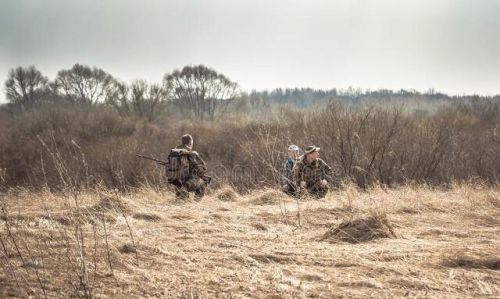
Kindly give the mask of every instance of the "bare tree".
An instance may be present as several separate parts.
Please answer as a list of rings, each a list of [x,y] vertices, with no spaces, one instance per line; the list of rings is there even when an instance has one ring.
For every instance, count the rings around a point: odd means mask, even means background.
[[[181,70],[176,70],[170,74],[164,75],[164,84],[170,92],[170,96],[176,105],[180,108],[182,112],[191,111],[195,117],[201,120],[207,119],[212,120],[215,118],[215,113],[218,108],[225,106],[229,100],[234,99],[238,93],[238,87],[237,83],[233,82],[223,75],[218,73],[214,70],[203,65],[196,66],[186,66]]]
[[[19,104],[23,107],[30,104],[33,104],[40,101],[47,92],[48,82],[48,78],[42,75],[42,73],[33,66],[27,67],[18,67],[14,69],[9,69],[8,78],[5,83],[6,93],[6,98],[12,103]]]
[[[132,115],[132,110],[130,103],[129,104],[130,98],[130,89],[127,83],[118,81],[117,80],[110,94],[106,99],[106,104],[110,105],[110,106],[114,107],[121,116],[128,116]]]
[[[166,89],[157,84],[149,84],[142,80],[136,80],[129,86],[123,83],[118,83],[113,96],[109,98],[107,102],[117,109],[121,115],[134,116],[147,119],[151,121],[157,117],[166,106],[168,99]]]
[[[91,68],[85,65],[75,64],[71,69],[59,71],[54,83],[54,89],[68,100],[75,102],[90,104],[94,104],[98,102],[104,102],[111,93],[115,91],[117,82],[112,76],[101,69],[95,67]]]

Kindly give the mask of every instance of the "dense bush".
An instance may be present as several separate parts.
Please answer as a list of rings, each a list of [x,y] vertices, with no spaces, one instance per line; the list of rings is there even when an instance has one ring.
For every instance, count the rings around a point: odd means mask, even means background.
[[[275,184],[287,146],[291,142],[303,147],[312,144],[322,147],[321,156],[339,172],[344,179],[353,181],[363,188],[377,182],[391,186],[413,182],[440,185],[462,180],[479,179],[491,183],[497,183],[500,177],[500,106],[496,101],[477,100],[448,106],[429,116],[409,114],[398,108],[383,109],[373,107],[355,108],[332,102],[325,109],[319,110],[282,108],[273,110],[274,114],[265,120],[239,120],[234,114],[215,122],[191,122],[169,119],[153,122],[121,116],[114,110],[105,106],[47,104],[28,111],[12,113],[1,112],[0,127],[0,181],[4,187],[18,186],[60,188],[69,184],[88,188],[97,184],[111,187],[125,188],[146,184],[157,187],[165,186],[161,168],[154,163],[136,158],[135,153],[149,154],[157,158],[164,158],[169,149],[177,144],[182,134],[189,133],[195,137],[195,148],[206,161],[217,184],[229,182],[241,190]]]

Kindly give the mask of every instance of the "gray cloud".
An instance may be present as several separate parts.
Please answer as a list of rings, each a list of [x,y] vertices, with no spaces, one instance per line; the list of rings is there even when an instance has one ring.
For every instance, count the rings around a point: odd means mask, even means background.
[[[375,1],[357,0],[330,1],[312,0],[238,0],[190,0],[176,1],[154,0],[142,1],[120,0],[46,0],[0,0],[0,81],[4,83],[9,67],[34,64],[45,74],[53,78],[58,70],[70,67],[76,62],[99,66],[123,80],[142,78],[152,81],[160,81],[164,73],[188,64],[203,63],[225,73],[247,90],[291,86],[308,86],[324,88],[355,86],[365,88],[413,88],[425,90],[431,87],[454,94],[470,93],[493,94],[500,92],[500,0],[475,0],[379,0]]]

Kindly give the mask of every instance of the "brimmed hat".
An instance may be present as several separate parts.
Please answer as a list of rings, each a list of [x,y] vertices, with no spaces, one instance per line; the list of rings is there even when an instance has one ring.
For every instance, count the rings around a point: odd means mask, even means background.
[[[288,151],[298,151],[300,150],[298,146],[296,145],[292,145],[294,144],[290,145],[288,148]]]
[[[321,150],[320,149],[319,147],[313,146],[309,146],[305,149],[304,153],[307,154],[317,151]]]

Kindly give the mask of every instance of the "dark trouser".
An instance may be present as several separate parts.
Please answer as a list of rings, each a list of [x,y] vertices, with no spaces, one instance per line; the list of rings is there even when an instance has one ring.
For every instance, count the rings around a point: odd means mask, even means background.
[[[310,189],[308,189],[310,195],[316,198],[320,199],[325,197],[329,189],[328,187],[314,187]]]
[[[194,176],[189,178],[184,181],[176,180],[170,181],[168,182],[176,187],[176,196],[179,198],[186,198],[189,196],[189,192],[194,192],[196,197],[199,198],[203,197],[205,192],[206,182],[196,176]]]
[[[307,188],[308,193],[313,197],[314,197],[318,199],[323,198],[325,197],[329,189],[328,185],[326,186],[322,186],[318,183],[320,182],[317,182],[313,184],[307,184],[306,188]]]
[[[284,190],[283,192],[287,194],[288,195],[292,196],[296,196],[298,194],[297,190],[295,186],[291,184],[288,184],[288,189]]]

